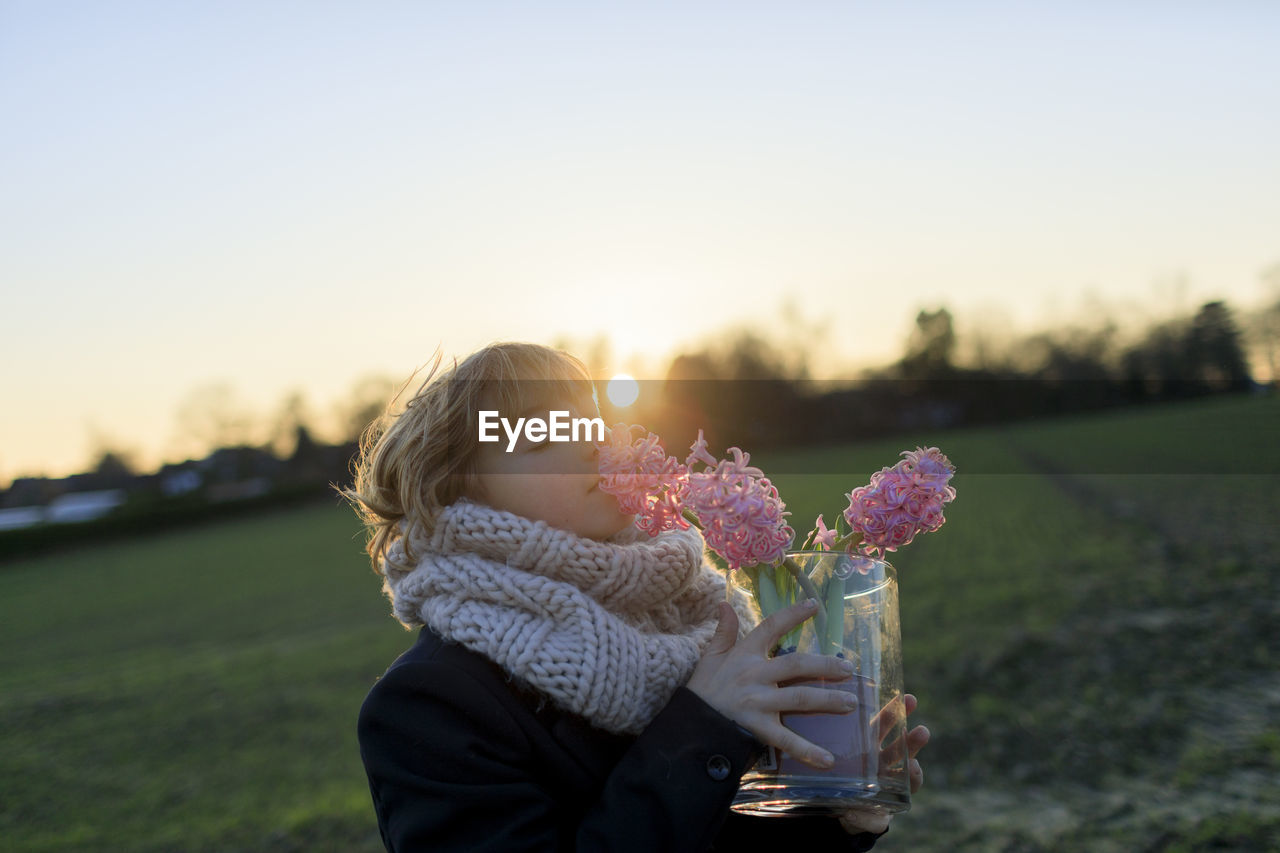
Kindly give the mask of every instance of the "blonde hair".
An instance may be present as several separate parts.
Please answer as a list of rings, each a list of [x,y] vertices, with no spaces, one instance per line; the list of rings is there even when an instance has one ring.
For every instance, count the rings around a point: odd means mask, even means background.
[[[479,410],[484,407],[517,414],[536,404],[559,400],[594,399],[594,387],[585,365],[575,357],[560,350],[529,343],[495,343],[481,349],[446,371],[440,372],[441,355],[437,353],[425,379],[400,413],[394,412],[395,397],[381,416],[364,431],[354,469],[354,485],[341,491],[366,525],[367,549],[375,572],[379,573],[390,548],[409,525],[417,524],[430,531],[440,510],[463,496],[474,497],[477,490],[475,463],[478,440]],[[417,555],[406,553],[407,560],[416,563]]]

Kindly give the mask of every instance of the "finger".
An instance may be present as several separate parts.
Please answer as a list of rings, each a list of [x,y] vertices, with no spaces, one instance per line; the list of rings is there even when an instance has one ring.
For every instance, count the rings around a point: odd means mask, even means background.
[[[738,618],[732,607],[726,602],[721,601],[719,605],[718,612],[718,624],[704,654],[723,654],[732,649],[736,642],[738,630]]]
[[[918,761],[912,759],[909,763],[908,771],[909,779],[909,787],[911,794],[915,794],[922,787],[924,779],[923,769]]]
[[[922,748],[930,741],[931,733],[927,727],[923,726],[918,726],[907,733],[906,737],[908,749],[908,757],[914,759]]]
[[[766,618],[744,638],[744,642],[750,650],[764,656],[775,647],[784,635],[813,616],[817,609],[817,602],[811,599],[777,611]]]
[[[907,696],[913,704],[916,698],[908,693],[903,696],[895,697],[879,712],[875,716],[872,721],[872,727],[878,742],[884,739],[897,724],[905,720],[907,713]]]
[[[763,695],[756,705],[759,710],[779,713],[788,712],[844,714],[854,710],[859,705],[854,694],[836,689],[806,686],[793,686],[788,688],[772,689]]]
[[[898,723],[903,721],[917,706],[916,697],[912,694],[906,694],[890,702],[872,721],[873,728],[877,740],[882,741]],[[913,756],[928,741],[930,734],[927,728],[917,727],[913,732],[923,731],[923,740],[910,751],[909,755]],[[917,738],[922,736],[917,733]]]
[[[851,664],[843,659],[830,656],[801,653],[790,653],[768,659],[760,668],[761,677],[773,683],[781,684],[792,680],[810,680],[823,679],[836,682],[850,681],[853,668]]]
[[[868,832],[879,835],[887,831],[892,816],[860,808],[853,808],[841,813],[838,817],[842,827],[849,834]]]
[[[879,754],[881,764],[885,766],[891,766],[900,762],[905,758],[914,759],[920,749],[927,744],[931,735],[927,727],[919,726],[905,735],[895,738],[892,743],[882,748]]]
[[[834,758],[830,753],[806,740],[780,724],[772,723],[764,726],[758,731],[754,732],[762,741],[781,750],[797,760],[819,769],[828,769],[834,765]]]
[[[899,736],[886,746],[882,747],[879,753],[879,758],[880,766],[889,768],[898,767],[897,772],[901,772],[901,764],[906,757],[904,746],[904,738]]]

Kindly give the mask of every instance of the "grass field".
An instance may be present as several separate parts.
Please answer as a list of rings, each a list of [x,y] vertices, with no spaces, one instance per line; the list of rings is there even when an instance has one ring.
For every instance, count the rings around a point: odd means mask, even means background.
[[[755,458],[777,481],[798,529],[843,508],[841,495],[918,442],[940,445],[960,468],[946,527],[893,556],[901,577],[907,687],[921,698],[918,717],[935,735],[925,755],[927,785],[879,847],[904,850],[1260,850],[1280,848],[1280,677],[1277,672],[1280,487],[1280,400],[1230,399],[991,429],[910,435],[894,441]],[[0,565],[0,846],[7,850],[381,850],[353,733],[356,711],[371,682],[413,638],[394,622],[364,557],[354,515],[335,503]]]

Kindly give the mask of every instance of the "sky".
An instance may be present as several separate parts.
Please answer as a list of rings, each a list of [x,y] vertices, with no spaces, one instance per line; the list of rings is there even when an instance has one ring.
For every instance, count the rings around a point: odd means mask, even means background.
[[[4,365],[0,427],[0,486],[14,476],[81,471],[104,444],[130,451],[144,467],[181,456],[176,410],[214,388],[230,389],[244,405],[265,414],[294,392],[323,414],[367,375],[406,376],[438,350],[459,357],[493,340],[607,340],[617,369],[658,371],[666,356],[746,324],[770,335],[788,314],[827,330],[819,372],[837,375],[899,355],[917,311],[945,306],[964,324],[1026,330],[1107,305],[1131,313],[1185,310],[1217,297],[1247,308],[1265,297],[1262,272],[1280,261],[1280,4],[1265,2],[864,3],[120,2],[0,1],[0,357]]]

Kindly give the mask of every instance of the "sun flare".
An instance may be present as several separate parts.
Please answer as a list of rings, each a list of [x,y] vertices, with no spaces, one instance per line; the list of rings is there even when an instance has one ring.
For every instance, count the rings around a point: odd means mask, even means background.
[[[639,396],[639,386],[637,380],[625,373],[620,373],[613,376],[608,382],[606,388],[606,394],[611,403],[618,408],[624,408],[634,403]]]

